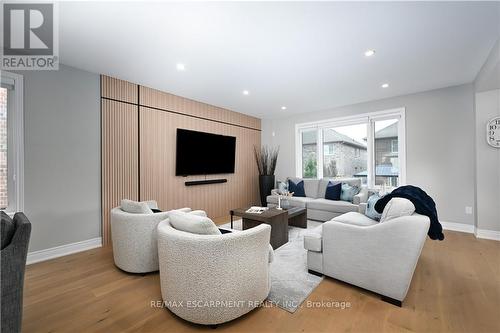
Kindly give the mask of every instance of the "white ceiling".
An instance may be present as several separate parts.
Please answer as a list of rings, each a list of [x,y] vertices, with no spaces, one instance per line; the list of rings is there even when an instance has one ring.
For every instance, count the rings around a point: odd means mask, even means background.
[[[108,3],[84,2],[60,2],[60,57],[62,63],[93,72],[106,74],[204,102],[264,118],[318,110],[465,83],[472,82],[500,34],[500,3],[442,2],[357,3],[299,2],[162,3],[116,2]],[[376,50],[376,56],[365,58],[364,51],[372,48]],[[176,63],[184,63],[187,69],[182,72],[176,70]],[[381,83],[390,83],[390,88],[381,89]],[[251,92],[247,97],[241,93],[245,89]],[[280,110],[283,105],[288,107],[286,111]]]

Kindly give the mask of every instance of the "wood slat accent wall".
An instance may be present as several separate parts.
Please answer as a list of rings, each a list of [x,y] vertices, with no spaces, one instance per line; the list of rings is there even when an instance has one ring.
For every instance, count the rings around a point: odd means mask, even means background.
[[[247,127],[260,130],[261,128],[261,121],[260,119],[204,103],[181,97],[153,89],[140,86],[140,105],[167,110],[188,115],[217,121],[225,123]]]
[[[104,245],[111,242],[109,218],[111,208],[118,206],[121,199],[126,198],[134,200],[157,200],[160,208],[164,210],[186,207],[205,210],[211,218],[215,218],[228,215],[230,209],[258,203],[258,174],[253,155],[253,147],[261,144],[261,123],[260,119],[131,83],[102,75],[101,80],[102,146],[102,232]],[[182,177],[175,177],[176,128],[182,128],[227,135],[235,136],[237,140],[235,174]],[[228,179],[227,183],[185,187],[184,181],[205,179],[224,178]]]
[[[139,195],[138,178],[138,107],[130,104],[105,99],[101,99],[102,137],[102,175],[101,179],[102,185],[102,233],[103,245],[110,244],[110,212],[112,208],[119,205],[121,199],[127,198],[133,200],[138,200]]]
[[[138,85],[125,81],[102,75],[101,78],[101,97],[137,104],[138,102]]]
[[[183,207],[188,207],[205,210],[210,217],[228,216],[230,209],[258,203],[258,174],[253,155],[253,145],[260,146],[260,131],[219,123],[143,107],[140,107],[140,150],[141,154],[140,187],[141,200],[157,200],[161,210],[168,210]],[[176,133],[176,128],[181,128],[199,131],[228,135],[236,137],[236,157],[234,174],[209,175],[206,179],[221,178],[227,178],[227,183],[185,187],[184,182],[190,180],[205,179],[205,176],[175,177]]]

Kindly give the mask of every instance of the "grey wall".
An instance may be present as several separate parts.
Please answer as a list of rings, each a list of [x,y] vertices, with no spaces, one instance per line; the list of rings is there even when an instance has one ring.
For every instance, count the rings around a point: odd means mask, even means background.
[[[406,145],[407,183],[419,186],[426,190],[436,201],[441,221],[469,224],[474,225],[474,216],[465,213],[465,206],[474,207],[474,139],[473,86],[469,84],[420,93],[336,108],[331,110],[299,114],[279,119],[263,119],[262,144],[280,145],[280,153],[276,174],[278,179],[283,179],[287,176],[295,174],[295,124],[312,121],[402,107],[406,107]]]
[[[24,76],[25,182],[25,212],[32,223],[32,235],[30,243],[30,251],[34,251],[90,239],[100,237],[100,106],[99,75],[61,65],[59,71],[24,71],[20,73]]]
[[[481,92],[500,88],[500,38],[493,47],[490,53],[478,74],[475,80],[474,84],[476,92]]]
[[[476,94],[475,123],[476,121],[476,180],[477,210],[476,214],[477,222],[477,228],[479,229],[500,231],[500,149],[489,146],[486,140],[486,125],[491,118],[500,116],[500,90],[496,89]]]
[[[479,229],[500,231],[500,149],[494,148],[488,145],[486,141],[486,125],[490,119],[496,116],[500,116],[500,39],[492,49],[487,59],[481,69],[474,83],[476,93],[475,96],[475,128],[476,132],[475,137],[476,169],[476,185],[475,192],[477,209],[476,210],[476,227]]]

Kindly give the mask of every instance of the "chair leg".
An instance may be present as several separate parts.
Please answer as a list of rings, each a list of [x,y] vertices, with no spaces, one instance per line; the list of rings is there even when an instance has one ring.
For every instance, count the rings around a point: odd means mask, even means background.
[[[308,269],[308,273],[314,275],[321,277],[323,276],[323,274],[312,270]]]
[[[399,307],[402,307],[402,301],[397,300],[383,295],[381,295],[381,300],[383,301]]]

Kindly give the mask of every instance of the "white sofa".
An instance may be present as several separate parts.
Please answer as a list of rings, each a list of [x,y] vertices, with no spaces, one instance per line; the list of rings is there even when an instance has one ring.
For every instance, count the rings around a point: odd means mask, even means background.
[[[307,208],[307,218],[312,220],[323,221],[328,221],[335,217],[348,212],[359,212],[359,203],[365,203],[368,198],[368,190],[366,186],[362,186],[361,178],[353,178],[331,179],[326,178],[320,179],[312,179],[290,178],[295,184],[303,180],[306,197],[292,197],[288,199],[289,203],[291,207],[300,207]],[[361,189],[359,193],[353,197],[353,203],[340,200],[336,201],[325,199],[325,192],[329,181],[336,182],[342,182],[357,186]],[[267,203],[269,207],[273,207],[277,206],[278,200],[277,190],[273,190],[272,194],[267,197]]]
[[[363,214],[355,212],[349,212],[322,224],[304,237],[304,247],[308,250],[307,257],[307,263],[310,273],[322,274],[374,292],[380,294],[384,300],[399,306],[406,296],[416,265],[425,241],[430,222],[428,217],[417,214],[396,218],[380,223],[370,219]]]
[[[169,212],[152,213],[131,213],[124,211],[119,207],[111,209],[111,233],[114,261],[116,266],[127,272],[134,273],[144,273],[158,271],[157,229],[157,225],[163,220],[167,219]],[[157,203],[154,201],[147,201],[149,208],[157,209]],[[190,211],[190,208],[183,208],[182,211]]]
[[[260,305],[268,296],[271,284],[270,279],[269,266],[272,259],[272,252],[269,248],[271,226],[263,224],[247,230],[219,235],[205,235],[195,234],[174,229],[168,219],[158,224],[158,251],[159,255],[161,292],[165,306],[176,315],[190,322],[207,325],[217,325],[238,318]]]

